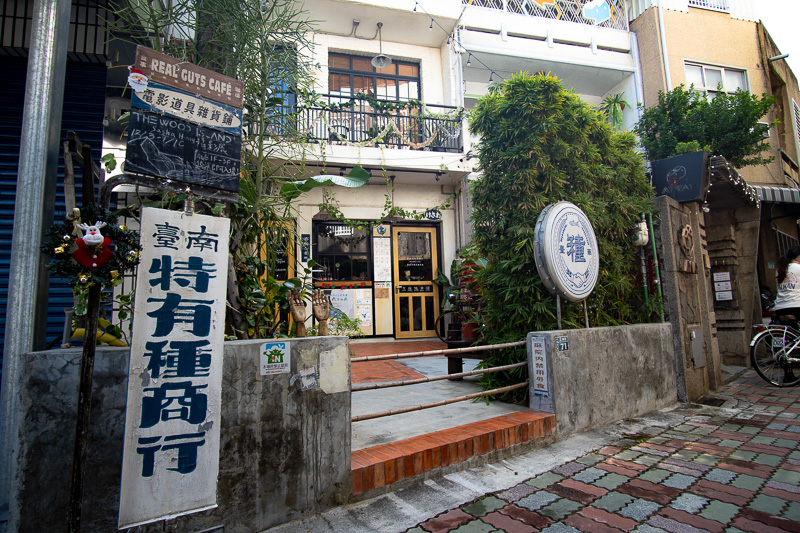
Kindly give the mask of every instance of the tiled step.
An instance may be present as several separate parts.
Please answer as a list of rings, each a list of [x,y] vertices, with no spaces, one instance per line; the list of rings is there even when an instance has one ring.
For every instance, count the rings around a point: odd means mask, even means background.
[[[353,494],[357,495],[436,469],[464,461],[475,456],[483,455],[552,434],[555,429],[555,418],[553,414],[531,411],[521,411],[486,420],[352,452],[351,461],[353,480]]]

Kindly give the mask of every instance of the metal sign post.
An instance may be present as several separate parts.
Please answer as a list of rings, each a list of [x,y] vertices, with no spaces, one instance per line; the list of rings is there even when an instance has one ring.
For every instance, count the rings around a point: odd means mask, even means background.
[[[97,283],[89,287],[85,335],[81,360],[77,416],[74,442],[70,497],[67,532],[72,533],[78,533],[80,529],[85,468],[89,438],[92,388],[100,301],[102,289],[101,285]]]

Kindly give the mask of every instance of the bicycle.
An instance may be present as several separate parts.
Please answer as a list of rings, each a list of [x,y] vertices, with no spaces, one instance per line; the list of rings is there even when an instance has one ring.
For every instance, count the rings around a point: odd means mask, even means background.
[[[466,346],[472,344],[477,338],[474,332],[473,318],[475,305],[471,299],[458,299],[457,294],[452,294],[449,299],[450,307],[439,314],[434,324],[434,329],[438,338],[449,345],[462,345]]]
[[[800,353],[800,349],[795,355],[795,351],[800,345],[800,331],[792,326],[777,324],[771,324],[767,326],[756,326],[757,332],[750,342],[750,352],[752,365],[758,374],[767,382],[778,387],[787,387],[796,386],[800,381]]]

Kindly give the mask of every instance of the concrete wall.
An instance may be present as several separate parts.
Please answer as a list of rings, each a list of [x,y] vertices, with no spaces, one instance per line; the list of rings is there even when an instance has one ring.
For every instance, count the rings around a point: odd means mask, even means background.
[[[733,281],[734,300],[717,302],[711,297],[714,307],[719,351],[723,362],[730,365],[749,366],[749,342],[753,333],[752,326],[754,321],[760,322],[761,311],[758,292],[757,261],[761,210],[756,206],[722,210],[714,209],[705,217],[708,251],[711,275],[717,272],[729,272]]]
[[[711,304],[713,296],[710,263],[706,249],[705,220],[698,203],[680,204],[665,195],[653,200],[659,212],[654,235],[661,263],[661,277],[665,311],[668,319],[673,325],[675,361],[677,376],[678,398],[682,401],[691,401],[699,398],[709,391],[716,389],[723,385],[714,309]],[[694,237],[691,248],[682,246],[681,233],[687,225],[691,228]]]
[[[590,429],[626,418],[633,417],[672,405],[677,401],[674,356],[671,325],[665,323],[612,327],[536,332],[528,334],[529,372],[534,373],[537,365],[531,363],[531,338],[544,337],[548,372],[550,397],[546,399],[536,396],[532,386],[530,392],[532,409],[556,413],[557,432],[560,436]],[[535,379],[531,373],[531,384]]]
[[[226,343],[223,374],[220,470],[218,485],[218,508],[176,519],[168,524],[176,531],[199,531],[223,525],[226,532],[254,532],[344,503],[352,492],[350,461],[350,396],[348,340],[344,337],[316,337],[292,341],[291,373],[268,376],[259,375],[260,340]],[[78,384],[80,350],[58,350],[24,355],[22,377],[17,387],[20,408],[14,419],[20,447],[17,468],[13,474],[9,531],[34,532],[63,530],[66,522]],[[83,531],[116,531],[127,384],[128,349],[106,348],[98,350],[94,376],[92,420],[82,521]],[[319,387],[302,391],[300,381],[290,382],[291,377],[309,366],[317,368]],[[144,531],[163,531],[163,522],[140,528]]]

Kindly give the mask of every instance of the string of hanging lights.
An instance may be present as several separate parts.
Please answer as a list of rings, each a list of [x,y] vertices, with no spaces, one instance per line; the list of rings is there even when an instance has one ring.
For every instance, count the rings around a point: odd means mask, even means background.
[[[457,38],[455,34],[451,34],[420,4],[418,0],[415,0],[414,12],[420,11],[430,17],[431,21],[429,28],[429,30],[433,30],[434,24],[440,28],[448,37],[447,42],[448,46],[451,42],[451,39],[461,49],[467,52],[467,59],[466,66],[472,66],[472,58],[484,68],[490,72],[489,82],[493,82],[495,76],[499,77],[500,79],[505,80],[505,78],[490,67],[477,56],[468,51]]]

